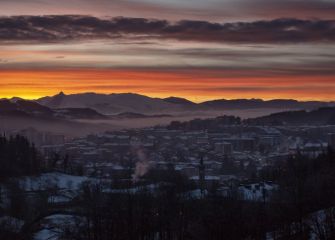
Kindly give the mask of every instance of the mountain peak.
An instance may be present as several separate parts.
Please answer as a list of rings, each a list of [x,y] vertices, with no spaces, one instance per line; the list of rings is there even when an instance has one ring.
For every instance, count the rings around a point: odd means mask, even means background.
[[[195,103],[184,98],[176,97],[171,96],[171,97],[166,98],[162,99],[167,102],[175,104],[188,105],[195,105]]]
[[[9,99],[9,101],[15,103],[19,101],[24,100],[23,98],[17,97],[13,97]]]
[[[61,106],[62,103],[66,96],[62,90],[61,92],[56,95],[55,96],[46,98],[47,102],[47,104],[43,103],[49,107],[53,108],[57,108]]]

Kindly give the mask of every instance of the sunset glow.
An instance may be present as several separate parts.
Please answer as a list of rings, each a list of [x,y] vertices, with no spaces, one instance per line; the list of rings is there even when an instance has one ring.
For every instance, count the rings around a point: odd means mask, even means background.
[[[154,97],[181,96],[197,102],[213,99],[260,98],[266,99],[283,98],[306,100],[335,100],[335,45],[335,21],[333,17],[335,2],[310,0],[305,2],[295,0],[289,1],[275,1],[255,0],[251,5],[249,0],[205,1],[192,0],[191,6],[189,0],[176,1],[172,0],[164,1],[141,0],[137,1],[76,0],[70,1],[61,0],[56,2],[48,0],[21,2],[23,1],[1,1],[0,19],[0,98],[16,96],[31,99],[54,94],[64,90],[67,94],[86,92],[112,93],[133,92]]]
[[[202,70],[171,72],[123,70],[69,69],[67,70],[37,70],[31,71],[27,70],[11,71],[8,70],[0,72],[1,83],[0,96],[9,98],[15,96],[30,99],[34,99],[48,95],[56,95],[59,91],[63,91],[67,94],[86,92],[108,93],[118,93],[133,92],[154,97],[162,97],[177,96],[184,97],[196,102],[214,99],[260,98],[264,99],[293,98],[300,100],[333,100],[333,96],[335,85],[333,76],[324,76],[320,77],[312,76],[259,77],[249,77],[233,76],[231,72]]]

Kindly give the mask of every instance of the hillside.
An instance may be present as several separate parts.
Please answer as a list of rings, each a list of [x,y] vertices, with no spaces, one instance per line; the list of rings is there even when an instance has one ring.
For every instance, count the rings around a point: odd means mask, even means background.
[[[278,99],[270,100],[266,101],[261,99],[239,99],[231,100],[221,99],[219,100],[207,101],[200,104],[203,107],[211,109],[251,109],[258,108],[293,109],[314,109],[322,107],[335,106],[334,102],[311,101],[301,102],[296,100],[286,99]]]
[[[84,108],[72,108],[56,109],[52,109],[46,106],[44,106],[36,102],[19,99],[15,101],[4,99],[0,101],[0,116],[12,116],[29,118],[58,119],[103,119],[108,118],[103,115],[92,109]]]
[[[246,122],[250,124],[263,125],[304,125],[302,124],[309,125],[335,125],[335,107],[326,107],[324,108],[320,108],[316,110],[310,111],[303,110],[299,111],[290,111],[272,114],[267,116],[255,118],[246,120]]]

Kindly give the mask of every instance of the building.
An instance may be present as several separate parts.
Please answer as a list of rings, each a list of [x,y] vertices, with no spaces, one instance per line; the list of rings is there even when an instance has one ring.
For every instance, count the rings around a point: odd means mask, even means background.
[[[233,152],[233,147],[231,143],[225,142],[219,142],[215,143],[215,152],[220,153],[227,156],[231,156]]]
[[[301,154],[310,158],[315,158],[322,154],[327,152],[328,144],[323,142],[309,142],[307,143],[306,143],[300,151],[301,151]]]
[[[278,189],[278,185],[268,182],[263,182],[259,183],[241,185],[238,189],[238,192],[241,198],[242,199],[246,201],[256,201],[260,202],[265,201],[263,202],[269,201],[273,192],[277,189]]]

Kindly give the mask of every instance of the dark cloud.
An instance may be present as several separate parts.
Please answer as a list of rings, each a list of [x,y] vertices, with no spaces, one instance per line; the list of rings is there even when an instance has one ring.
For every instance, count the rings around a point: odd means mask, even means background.
[[[335,5],[335,1],[331,0],[251,0],[229,0],[228,2],[224,1],[220,2],[215,5],[217,11],[212,7],[213,14],[219,14],[219,9],[229,9],[235,17],[237,16],[243,19],[258,19],[285,18],[289,18],[293,16],[297,18],[311,18],[326,19],[334,17]]]
[[[293,16],[297,18],[315,18],[324,19],[333,18],[335,9],[335,0],[208,0],[204,1],[198,0],[92,0],[28,0],[0,0],[0,15],[47,15],[82,14],[98,16],[109,16],[124,15],[137,17],[164,18],[176,20],[177,19],[182,19],[225,20],[230,19],[239,20],[262,19],[285,18]]]
[[[57,15],[53,16],[24,16],[0,17],[0,41],[5,42],[27,41],[38,42],[54,42],[105,39],[127,39],[132,38],[137,39],[169,39],[208,42],[254,43],[289,43],[312,42],[334,42],[335,38],[335,20],[315,20],[281,19],[266,21],[223,23],[215,23],[204,21],[183,20],[175,23],[162,20],[139,18],[128,18],[120,17],[109,19],[105,19],[88,16]]]

